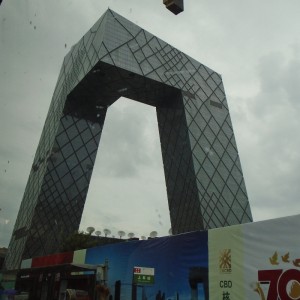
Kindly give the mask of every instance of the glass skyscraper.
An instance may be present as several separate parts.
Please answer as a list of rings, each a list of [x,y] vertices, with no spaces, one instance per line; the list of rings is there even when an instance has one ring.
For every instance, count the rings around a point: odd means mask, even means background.
[[[111,104],[123,96],[156,107],[172,229],[173,234],[224,226],[252,221],[248,199],[221,76],[217,73],[126,19],[111,10],[107,11],[98,21],[69,52],[65,58],[62,66],[23,198],[14,229],[5,263],[7,269],[17,269],[22,259],[57,252],[62,241],[79,227],[85,201],[107,110]]]

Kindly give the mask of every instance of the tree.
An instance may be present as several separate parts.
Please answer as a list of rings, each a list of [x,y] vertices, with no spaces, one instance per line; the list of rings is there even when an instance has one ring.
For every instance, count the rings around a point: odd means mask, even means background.
[[[95,230],[95,234],[98,238],[101,234],[101,231],[97,230],[96,232]]]
[[[150,237],[152,238],[156,238],[158,234],[157,231],[153,231],[151,232],[150,233]]]
[[[135,234],[131,232],[127,234],[129,235],[128,236],[130,239],[134,237],[135,235]]]
[[[111,234],[111,231],[108,229],[104,229],[103,232],[104,230],[105,237],[106,237]]]
[[[125,237],[125,232],[121,230],[122,231],[118,231],[118,236],[119,234],[120,240],[124,235]]]
[[[95,228],[93,227],[87,227],[86,231],[87,231],[90,236],[95,230]]]
[[[65,240],[60,248],[60,251],[64,252],[73,251],[77,250],[90,248],[96,246],[98,243],[97,239],[93,238],[89,233],[82,232],[78,232],[76,231],[68,237]]]

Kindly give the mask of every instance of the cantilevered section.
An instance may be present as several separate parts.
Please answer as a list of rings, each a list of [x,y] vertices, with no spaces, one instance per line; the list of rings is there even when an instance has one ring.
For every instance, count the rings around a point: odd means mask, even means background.
[[[70,51],[65,58],[61,70],[21,205],[10,244],[5,266],[9,269],[17,268],[22,259],[54,253],[66,236],[78,229],[92,173],[107,109],[113,103],[122,96],[156,107],[172,229],[174,234],[247,222],[252,220],[251,214],[221,76],[217,73],[112,11],[108,10],[99,20]]]

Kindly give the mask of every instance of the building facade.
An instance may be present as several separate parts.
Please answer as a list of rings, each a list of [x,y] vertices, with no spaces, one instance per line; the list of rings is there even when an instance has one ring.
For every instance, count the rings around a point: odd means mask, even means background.
[[[220,75],[202,64],[114,12],[108,9],[98,21],[69,52],[64,60],[34,160],[14,229],[5,263],[7,269],[13,269],[18,267],[22,259],[56,252],[59,246],[66,236],[78,229],[92,173],[107,109],[113,103],[122,96],[156,107],[172,230],[174,234],[196,230],[206,229],[253,221],[251,213],[224,89]]]

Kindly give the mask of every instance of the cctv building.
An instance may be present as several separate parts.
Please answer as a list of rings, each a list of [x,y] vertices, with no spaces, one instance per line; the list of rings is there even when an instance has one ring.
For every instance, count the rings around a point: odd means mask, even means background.
[[[121,16],[109,9],[98,21],[67,54],[63,63],[45,123],[17,218],[5,263],[6,269],[17,269],[23,259],[57,252],[62,241],[79,227],[103,127],[107,110],[119,97],[125,97],[156,107],[157,117],[172,230],[173,234],[243,223],[252,221],[251,213],[226,98],[222,82],[221,76],[217,73]]]

